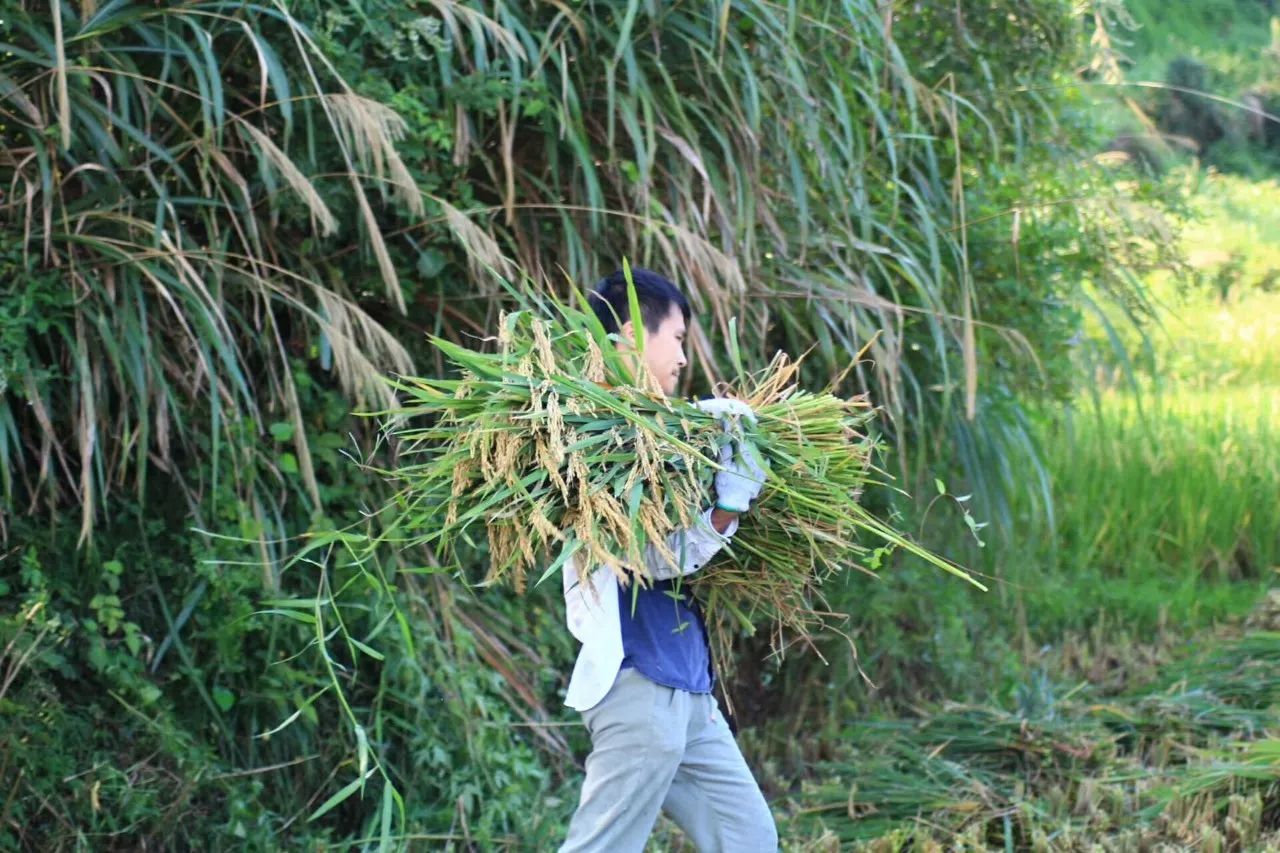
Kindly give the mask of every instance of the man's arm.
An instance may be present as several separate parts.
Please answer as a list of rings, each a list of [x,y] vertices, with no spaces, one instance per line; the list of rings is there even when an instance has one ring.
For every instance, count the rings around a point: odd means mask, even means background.
[[[665,541],[666,550],[676,558],[673,564],[655,542],[646,545],[643,556],[643,563],[650,577],[658,580],[693,574],[705,566],[738,529],[738,514],[713,507],[702,512],[691,527],[680,529],[669,535]]]
[[[665,579],[697,572],[720,550],[737,531],[740,513],[746,511],[763,487],[767,474],[757,461],[758,453],[753,445],[739,432],[734,440],[723,443],[719,453],[721,467],[715,475],[716,504],[701,513],[692,527],[676,531],[666,538],[664,550],[656,543],[649,543],[644,550],[643,561],[649,576],[655,579]],[[739,401],[717,398],[696,402],[695,406],[709,413],[720,416],[722,428],[729,432],[729,414],[755,421],[755,415],[749,407]]]
[[[739,513],[726,510],[717,507],[712,510],[710,518],[711,525],[715,529],[717,533],[724,534],[726,530],[738,520]]]

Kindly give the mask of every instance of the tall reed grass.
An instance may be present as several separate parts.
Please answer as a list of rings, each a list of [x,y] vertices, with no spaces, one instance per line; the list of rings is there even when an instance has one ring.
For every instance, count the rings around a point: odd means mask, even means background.
[[[1246,610],[1280,569],[1280,516],[1275,510],[1280,492],[1280,460],[1273,451],[1280,436],[1280,408],[1266,386],[1205,393],[1186,391],[1140,402],[1122,393],[1106,393],[1096,409],[1085,408],[1045,430],[1046,465],[1051,472],[1056,513],[1054,527],[1037,527],[1024,542],[999,558],[996,571],[1009,581],[1011,594],[1031,616],[1028,631],[1042,643],[1063,630],[1085,629],[1105,613],[1134,630],[1171,622],[1191,628]]]
[[[1280,486],[1280,460],[1273,451],[1280,436],[1280,404],[1272,387],[1258,385],[1205,391],[1189,389],[1149,399],[1144,406],[1131,396],[1108,393],[1097,410],[1081,410],[1047,436],[1057,500],[1059,545],[1076,550],[1086,561],[1108,572],[1126,572],[1146,554],[1176,576],[1230,579],[1255,577],[1275,565],[1280,543],[1280,515],[1275,512]]]

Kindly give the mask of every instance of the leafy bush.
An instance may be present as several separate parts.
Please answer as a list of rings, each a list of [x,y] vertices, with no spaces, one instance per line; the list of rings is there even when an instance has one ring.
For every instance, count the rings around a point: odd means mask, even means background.
[[[1136,312],[1142,293],[1129,271],[1160,263],[1159,194],[1143,183],[1113,191],[1078,150],[1090,134],[1089,107],[1069,84],[1081,32],[1067,0],[988,0],[958,27],[942,3],[900,17],[870,0],[778,6],[770,2],[538,4],[368,0],[350,5],[80,4],[14,10],[3,20],[4,140],[0,185],[14,188],[0,229],[0,466],[5,532],[3,624],[6,657],[50,627],[4,688],[15,722],[0,762],[1,815],[29,847],[315,845],[339,838],[390,843],[395,835],[485,847],[546,841],[569,806],[555,771],[581,742],[547,723],[572,650],[551,589],[529,606],[493,594],[478,602],[432,570],[431,554],[389,554],[381,569],[349,559],[337,544],[381,493],[342,452],[375,452],[349,410],[381,400],[380,372],[410,366],[424,330],[456,340],[488,333],[502,299],[488,272],[517,265],[545,282],[592,280],[624,254],[679,274],[704,321],[693,342],[700,389],[720,375],[729,317],[738,316],[749,366],[815,345],[804,381],[820,386],[871,347],[850,381],[883,402],[905,486],[932,482],[936,459],[958,459],[986,514],[1010,516],[1036,455],[1023,401],[1065,394],[1079,297],[1098,293]],[[866,621],[912,636],[926,619],[887,602]],[[957,643],[975,617],[958,606],[938,626],[939,642]],[[922,678],[950,660],[924,660]],[[46,721],[72,736],[51,740]]]

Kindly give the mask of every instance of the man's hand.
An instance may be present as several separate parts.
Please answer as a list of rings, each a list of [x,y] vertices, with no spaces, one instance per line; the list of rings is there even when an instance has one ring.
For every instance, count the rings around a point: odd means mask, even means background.
[[[756,419],[754,411],[747,404],[735,399],[725,398],[711,398],[697,401],[691,404],[706,413],[719,418],[722,425],[728,432],[729,428],[730,416],[743,417],[754,423]]]
[[[755,412],[746,404],[740,401],[726,398],[715,398],[694,402],[697,408],[719,418],[722,427],[732,438],[721,448],[719,461],[724,468],[715,474],[715,485],[717,496],[716,507],[722,511],[737,513],[746,512],[763,487],[767,474],[763,460],[754,444],[745,435],[739,420],[745,419],[754,424],[756,420]]]
[[[719,462],[725,467],[715,474],[716,507],[726,511],[739,513],[748,511],[751,503],[758,496],[764,485],[767,475],[758,451],[752,442],[741,436],[726,443],[721,449]]]
[[[728,511],[713,507],[710,517],[710,524],[715,531],[720,534],[725,534],[739,516],[739,513]]]

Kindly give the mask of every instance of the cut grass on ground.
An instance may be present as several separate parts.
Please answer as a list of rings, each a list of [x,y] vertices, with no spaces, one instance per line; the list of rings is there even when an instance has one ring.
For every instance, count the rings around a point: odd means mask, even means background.
[[[1033,680],[1005,707],[943,704],[911,718],[849,721],[840,758],[816,766],[798,793],[785,800],[783,834],[796,850],[930,850],[942,843],[961,849],[1085,850],[1100,842],[1104,849],[1141,849],[1156,843],[1190,845],[1198,849],[1255,849],[1280,842],[1280,760],[1280,684],[1273,661],[1280,657],[1280,632],[1255,630],[1210,638],[1185,659],[1168,666],[1151,683],[1109,696],[1085,684],[1059,686],[1046,679]]]

